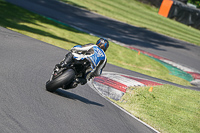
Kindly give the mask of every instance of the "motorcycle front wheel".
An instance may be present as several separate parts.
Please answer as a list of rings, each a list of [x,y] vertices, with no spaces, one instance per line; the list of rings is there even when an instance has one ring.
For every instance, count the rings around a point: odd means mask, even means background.
[[[64,85],[68,85],[69,84],[74,80],[75,76],[75,71],[72,69],[67,69],[67,70],[63,72],[60,76],[57,77],[52,79],[51,82],[49,79],[46,83],[46,90],[50,92],[55,92],[56,90]]]

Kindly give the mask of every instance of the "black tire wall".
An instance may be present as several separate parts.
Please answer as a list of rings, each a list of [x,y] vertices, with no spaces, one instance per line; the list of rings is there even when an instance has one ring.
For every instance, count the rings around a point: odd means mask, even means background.
[[[74,80],[75,76],[75,71],[73,69],[69,69],[65,71],[64,72],[64,73],[55,79],[51,80],[52,81],[47,81],[46,86],[46,90],[50,92],[54,92],[55,91],[59,88],[63,86],[64,84],[67,85],[69,84]]]

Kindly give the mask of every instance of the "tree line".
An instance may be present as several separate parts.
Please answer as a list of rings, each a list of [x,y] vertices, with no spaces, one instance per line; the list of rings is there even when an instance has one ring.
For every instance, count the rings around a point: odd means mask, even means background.
[[[200,8],[200,0],[188,0],[188,2],[197,6],[197,8]]]

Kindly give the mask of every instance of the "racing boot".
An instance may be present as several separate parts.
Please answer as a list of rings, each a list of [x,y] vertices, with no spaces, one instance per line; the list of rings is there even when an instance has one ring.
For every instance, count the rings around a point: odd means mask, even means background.
[[[66,54],[65,58],[62,60],[64,61],[62,61],[58,64],[55,65],[55,69],[61,69],[59,68],[65,67],[70,64],[71,64],[73,60],[73,56],[71,52],[67,53],[69,54]]]
[[[77,87],[78,85],[78,83],[74,81],[68,85],[63,85],[63,87],[62,88],[66,90],[67,89],[72,89]]]
[[[82,77],[76,79],[76,81],[82,85],[85,85],[87,82],[88,81],[84,78],[80,78]]]

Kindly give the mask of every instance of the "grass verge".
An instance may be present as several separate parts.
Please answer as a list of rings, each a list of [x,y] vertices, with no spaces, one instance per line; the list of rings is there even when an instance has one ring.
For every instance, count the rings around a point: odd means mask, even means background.
[[[200,46],[200,40],[199,36],[200,34],[200,30],[190,27],[170,19],[163,17],[158,14],[158,8],[152,7],[139,2],[136,0],[113,0],[115,1],[107,0],[59,0],[65,2],[66,2],[72,5],[92,11],[121,21],[130,24],[140,27],[146,28],[152,31],[160,33],[175,38],[195,44]]]
[[[178,88],[173,86],[167,86],[162,86],[154,87],[153,93],[146,92],[147,87],[141,89],[137,88],[133,91],[124,95],[123,100],[118,103],[120,105],[124,107],[126,106],[129,111],[157,129],[161,131],[168,132],[174,131],[176,129],[177,132],[182,131],[189,131],[194,132],[198,130],[200,125],[197,120],[199,119],[199,106],[200,102],[198,98],[200,93],[192,91]],[[7,28],[18,32],[37,39],[54,45],[65,49],[69,49],[73,46],[79,44],[84,44],[90,42],[94,43],[98,38],[79,31],[75,29],[56,23],[38,15],[3,1],[4,0],[0,0],[0,25]],[[136,52],[118,45],[111,43],[110,47],[106,53],[108,58],[108,63],[109,63],[148,75],[177,83],[184,85],[190,84],[184,80],[171,75],[169,75],[169,71],[159,63],[149,58],[142,54],[138,55]],[[178,128],[170,129],[175,122],[175,125],[179,125]],[[179,108],[175,110],[170,109],[170,107]],[[173,112],[169,115],[166,111]],[[180,125],[185,126],[182,130]],[[126,104],[122,101],[127,101]],[[187,110],[191,113],[189,115]],[[136,100],[132,100],[133,97]],[[194,107],[191,107],[192,103]],[[166,113],[162,113],[163,110]],[[196,113],[196,116],[192,115]],[[189,119],[190,116],[193,119]],[[179,96],[174,96],[177,94]],[[179,121],[176,123],[177,119]],[[184,101],[184,104],[181,102]],[[154,110],[157,109],[158,111]]]
[[[3,1],[4,0],[0,0],[0,25],[7,28],[18,32],[37,39],[51,44],[68,50],[75,45],[79,45],[89,43],[95,43],[98,38],[77,30],[73,28],[63,25],[47,19],[46,18],[28,11]],[[170,75],[168,70],[161,64],[146,56],[142,54],[138,55],[137,52],[110,42],[110,46],[106,54],[108,59],[108,63],[109,63],[128,69],[142,73],[148,75],[183,85],[190,85],[190,83],[183,79]]]
[[[118,101],[112,101],[119,105],[141,120],[147,123],[156,129],[163,133],[176,133],[185,132],[196,133],[200,131],[200,101],[199,96],[200,98],[200,92],[180,88],[169,85],[163,85],[161,86],[157,86],[153,87],[153,91],[151,92],[148,91],[150,87],[143,87],[129,88],[124,96]]]

